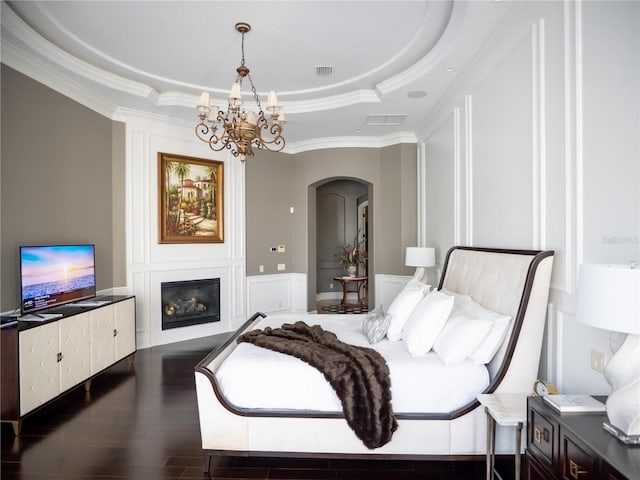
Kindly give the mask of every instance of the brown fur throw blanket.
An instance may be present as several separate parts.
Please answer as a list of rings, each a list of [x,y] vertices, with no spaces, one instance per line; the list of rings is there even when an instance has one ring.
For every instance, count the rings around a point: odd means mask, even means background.
[[[383,357],[373,349],[353,346],[340,341],[334,333],[324,330],[319,325],[311,326],[299,321],[294,324],[284,324],[279,328],[268,328],[250,331],[240,336],[238,342],[248,342],[264,348],[291,355],[304,361],[319,370],[335,390],[342,403],[344,415],[349,426],[369,449],[378,448],[389,442],[398,425],[392,410],[390,381],[388,367]]]

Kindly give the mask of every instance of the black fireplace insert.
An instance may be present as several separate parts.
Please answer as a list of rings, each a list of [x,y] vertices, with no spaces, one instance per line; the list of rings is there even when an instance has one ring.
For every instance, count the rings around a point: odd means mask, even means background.
[[[220,321],[220,278],[167,282],[161,283],[162,319],[162,330],[189,326]]]

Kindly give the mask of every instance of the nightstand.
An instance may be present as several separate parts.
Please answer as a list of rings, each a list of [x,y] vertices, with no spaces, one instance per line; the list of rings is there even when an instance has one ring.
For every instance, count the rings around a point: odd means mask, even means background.
[[[625,445],[603,429],[602,424],[607,417],[601,413],[560,413],[546,404],[541,397],[528,397],[527,402],[527,442],[525,468],[527,480],[552,480],[556,479],[583,480],[640,480],[640,447]]]
[[[478,401],[484,406],[487,417],[487,437],[486,478],[490,480],[497,476],[501,478],[495,467],[495,425],[508,426],[515,427],[515,466],[514,479],[520,480],[521,464],[521,448],[522,429],[527,417],[527,394],[499,394],[482,394],[478,396]]]

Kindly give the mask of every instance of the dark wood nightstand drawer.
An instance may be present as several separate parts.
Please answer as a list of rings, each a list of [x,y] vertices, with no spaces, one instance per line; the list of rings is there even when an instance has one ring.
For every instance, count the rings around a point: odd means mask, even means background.
[[[556,432],[556,424],[554,423],[537,410],[531,408],[529,411],[528,446],[529,450],[537,460],[551,470],[554,460]]]
[[[562,478],[569,480],[592,480],[597,478],[598,457],[594,452],[579,444],[571,438],[570,438],[561,431],[561,442]]]
[[[525,463],[526,480],[640,480],[640,448],[624,445],[603,429],[602,425],[607,417],[602,413],[573,413],[561,414],[548,405],[539,397],[527,397],[527,441]]]

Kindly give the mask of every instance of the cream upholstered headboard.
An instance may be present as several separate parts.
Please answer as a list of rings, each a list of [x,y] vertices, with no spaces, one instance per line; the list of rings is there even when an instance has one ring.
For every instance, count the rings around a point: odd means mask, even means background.
[[[526,370],[521,371],[523,376],[531,376],[531,385],[536,377],[545,323],[549,287],[554,251],[516,250],[457,246],[450,249],[447,254],[439,287],[458,293],[469,295],[478,303],[489,309],[512,317],[507,339],[488,366],[492,381],[492,388],[502,381],[500,391],[510,388],[501,376],[506,373],[507,365],[512,372],[513,365],[509,366],[505,359],[512,359],[527,364]],[[538,360],[532,363],[530,355],[535,356]],[[517,347],[518,355],[513,357]]]

